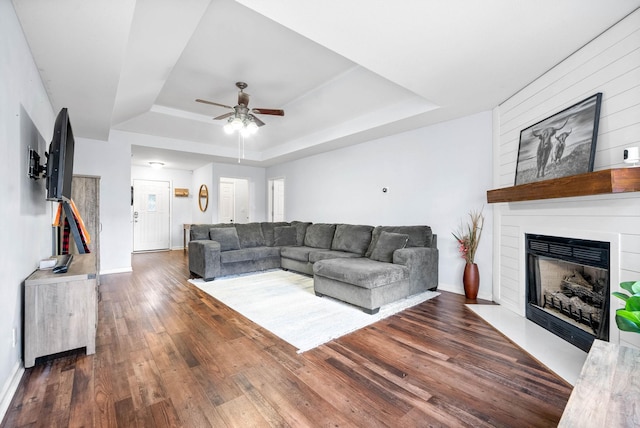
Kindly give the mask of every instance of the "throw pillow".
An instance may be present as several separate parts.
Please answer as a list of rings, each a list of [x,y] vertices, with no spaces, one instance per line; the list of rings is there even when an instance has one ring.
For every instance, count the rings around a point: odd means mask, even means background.
[[[367,249],[371,241],[373,226],[363,225],[337,224],[335,231],[334,238],[331,245],[331,249],[334,250],[343,251],[363,255]]]
[[[304,243],[307,227],[313,223],[310,222],[292,221],[290,225],[296,227],[297,233],[297,240],[296,245],[300,246],[304,245]]]
[[[309,225],[306,231],[304,245],[308,247],[327,249],[331,249],[331,244],[334,236],[336,225],[332,224],[317,223]]]
[[[265,241],[264,237],[260,223],[236,223],[235,226],[238,236],[241,248],[248,248],[264,246],[265,245]]]
[[[265,243],[265,245],[270,247],[274,246],[274,231],[275,227],[290,226],[290,224],[286,222],[262,222],[261,225]]]
[[[377,226],[372,233],[371,243],[364,257],[370,257],[371,253],[380,234],[383,231],[394,233],[406,234],[409,238],[406,247],[426,247],[431,246],[432,238],[432,232],[430,226]]]
[[[293,226],[278,226],[274,228],[274,246],[297,246],[297,228]]]
[[[394,233],[383,231],[380,234],[371,254],[370,259],[383,262],[393,262],[393,254],[395,250],[405,248],[409,238],[407,234]]]
[[[235,227],[224,227],[222,228],[211,228],[209,232],[210,239],[219,243],[221,247],[221,251],[238,250],[240,249],[239,239]]]
[[[189,231],[190,240],[209,240],[210,238],[209,233],[210,225],[191,224]]]

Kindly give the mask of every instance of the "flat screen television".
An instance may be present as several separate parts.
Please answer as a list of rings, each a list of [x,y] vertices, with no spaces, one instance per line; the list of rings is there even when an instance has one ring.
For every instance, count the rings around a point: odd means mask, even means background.
[[[52,201],[70,201],[73,171],[74,149],[75,142],[67,108],[62,108],[57,116],[54,127],[54,133],[49,148],[46,167],[46,182],[47,194],[46,199]]]

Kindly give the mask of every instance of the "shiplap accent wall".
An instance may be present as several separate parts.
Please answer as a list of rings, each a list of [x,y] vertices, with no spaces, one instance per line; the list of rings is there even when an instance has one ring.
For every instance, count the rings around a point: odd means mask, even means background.
[[[603,92],[602,105],[594,165],[594,170],[625,167],[622,156],[624,147],[640,146],[640,8],[497,107],[493,112],[494,130],[494,187],[499,188],[513,186],[514,182],[520,131],[598,92]],[[612,248],[611,291],[617,289],[620,281],[640,279],[640,193],[617,194],[498,204],[494,204],[494,259],[493,296],[495,301],[523,316],[525,309],[525,276],[524,233],[538,233],[610,241]],[[619,341],[635,344],[639,343],[637,337],[623,334]],[[618,341],[619,333],[612,324],[610,341]],[[612,298],[612,311],[620,304]]]

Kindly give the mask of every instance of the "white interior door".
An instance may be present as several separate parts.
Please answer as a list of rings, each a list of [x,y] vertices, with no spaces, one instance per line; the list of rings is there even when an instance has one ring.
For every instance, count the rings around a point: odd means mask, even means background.
[[[170,183],[166,181],[134,180],[134,208],[133,221],[134,251],[139,251],[162,250],[170,248]]]
[[[225,223],[246,223],[250,221],[249,202],[249,180],[240,178],[228,178],[220,177],[219,192],[218,217],[220,222]]]
[[[235,216],[235,182],[222,179],[221,178],[219,188],[219,223],[230,223],[234,222]]]
[[[235,179],[235,223],[247,223],[250,221],[249,202],[249,181],[246,179]]]
[[[284,200],[285,196],[284,191],[284,177],[279,179],[274,179],[270,180],[269,193],[269,213],[270,221],[275,222],[279,222],[284,221],[285,216],[284,209]]]

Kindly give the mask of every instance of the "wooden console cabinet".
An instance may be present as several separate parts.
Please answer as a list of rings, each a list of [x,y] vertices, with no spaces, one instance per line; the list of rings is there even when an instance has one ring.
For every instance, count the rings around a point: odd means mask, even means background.
[[[36,358],[78,348],[86,347],[87,355],[94,354],[97,323],[97,280],[95,254],[75,254],[67,273],[55,274],[50,270],[37,270],[25,280],[24,305],[24,362],[25,368],[34,366]]]
[[[569,399],[559,424],[558,428],[579,427],[583,428],[618,427],[637,427],[640,419],[640,410],[637,404],[640,400],[640,351],[635,349],[596,339],[593,344]]]

